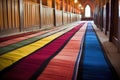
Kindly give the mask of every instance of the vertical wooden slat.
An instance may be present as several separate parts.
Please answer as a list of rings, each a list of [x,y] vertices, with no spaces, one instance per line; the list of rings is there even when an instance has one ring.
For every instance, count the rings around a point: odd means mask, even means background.
[[[14,1],[14,28],[16,28],[16,10],[15,7],[16,9],[15,2],[16,0],[12,0]]]
[[[6,23],[7,27],[6,25],[7,29],[9,29],[9,27],[8,23],[9,25],[8,20],[8,0],[6,0],[6,21],[7,25]]]
[[[37,10],[37,17],[36,15],[37,19],[37,24],[39,27],[40,23],[40,13],[39,6],[38,4],[37,8],[36,12]]]
[[[4,30],[3,29],[3,0],[0,0],[0,17],[1,15],[0,20],[0,31]]]
[[[42,0],[40,0],[40,27],[39,28],[43,27],[42,26],[42,14],[43,16],[42,11]]]
[[[28,16],[27,15],[28,19],[28,25],[29,27],[31,23],[30,22],[31,17],[28,17],[31,16],[30,14],[31,14],[30,10],[31,12],[31,7],[29,2],[28,9]]]
[[[119,10],[118,8],[119,12],[119,16],[118,14],[119,20],[118,26],[119,24],[118,28],[118,32],[119,42],[119,46],[120,44],[120,0],[119,1]],[[120,51],[120,47],[119,48],[119,53]]]
[[[11,4],[12,6],[11,1],[12,0],[8,0],[8,5],[7,3],[8,7],[8,26],[11,30],[12,24],[12,19],[11,14],[12,16],[11,12],[12,14],[12,9]]]
[[[29,16],[30,14],[29,18],[30,18],[29,21],[29,26],[33,25],[32,24],[32,6],[30,3],[30,9],[29,7],[30,11],[29,9]],[[30,17],[30,16],[31,16],[31,17]]]
[[[26,19],[26,23],[25,28],[28,24],[28,4],[26,4],[26,6],[24,7],[26,7],[25,11],[26,13],[25,17]]]
[[[23,20],[24,22],[23,17],[23,0],[19,0],[19,17],[20,15],[19,22],[20,20],[19,24],[20,22],[20,28],[19,26],[21,32],[24,26],[24,24]]]
[[[3,26],[5,30],[8,29],[8,25],[7,14],[7,0],[3,0],[3,15],[4,19],[3,17],[4,26]]]
[[[56,26],[56,0],[52,0],[53,8],[54,8],[53,12],[54,16],[54,26]]]
[[[35,4],[34,7],[34,20],[35,18],[34,23],[35,27],[37,25],[36,22],[36,18],[37,20],[36,15],[36,8],[37,4]]]
[[[15,0],[16,7],[15,11],[16,9],[16,26],[18,29],[19,25],[19,11],[18,4],[18,0]]]
[[[32,13],[33,19],[31,20],[33,23],[32,26],[35,25],[35,9],[35,5],[32,5]],[[33,21],[33,20],[34,20],[34,21]]]
[[[12,0],[12,28],[16,27],[15,26],[15,20],[14,9],[14,0]]]
[[[62,0],[62,24],[64,24],[64,6],[63,8],[64,4],[64,0]]]

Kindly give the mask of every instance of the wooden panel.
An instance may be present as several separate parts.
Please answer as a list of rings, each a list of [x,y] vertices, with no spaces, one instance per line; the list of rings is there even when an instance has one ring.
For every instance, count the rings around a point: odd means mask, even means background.
[[[119,44],[120,42],[120,0],[119,1],[119,25],[118,30],[118,34]]]
[[[0,20],[0,31],[6,33],[4,32],[8,33],[13,31],[14,29],[14,32],[16,28],[19,28],[19,13],[18,9],[19,11],[18,4],[18,0],[0,0],[0,17],[1,15]]]
[[[106,30],[105,32],[108,36],[109,34],[109,30],[110,32],[109,27],[109,1],[106,5],[106,15],[107,13],[106,18]]]
[[[72,14],[68,13],[68,23],[72,22],[71,21],[71,17],[70,19],[71,15]]]
[[[70,18],[71,24],[73,22],[72,17],[73,19],[73,13],[70,13]]]
[[[19,0],[15,0],[15,28],[19,28],[20,25],[19,21],[20,23],[19,18],[19,14],[20,16],[19,12],[18,1]]]
[[[114,19],[111,21],[114,22],[114,26],[113,29],[114,27],[113,31],[113,35],[117,38],[118,38],[118,3],[117,1],[118,0],[114,1],[114,11],[113,9],[114,15]]]
[[[0,31],[4,30],[3,29],[3,25],[4,27],[3,22],[3,7],[2,0],[0,0],[0,17],[1,15],[0,20]]]
[[[3,15],[4,27],[3,25],[5,31],[6,30],[8,29],[8,22],[7,9],[7,0],[3,0]]]
[[[109,3],[108,3],[104,5],[103,12],[103,30],[106,35],[107,35],[107,33],[109,30],[108,26],[109,18]]]
[[[11,0],[8,0],[8,27],[11,28],[12,26],[12,15],[11,17],[12,13],[12,11],[11,13],[12,9],[11,5],[12,7]]]
[[[38,3],[30,2],[24,2],[24,28],[26,29],[30,27],[31,27],[31,29],[35,28],[39,28],[40,22],[40,5]]]
[[[106,28],[106,5],[104,5],[103,10],[103,30],[105,34]]]
[[[81,19],[81,15],[79,14],[77,14],[77,21],[80,21]]]
[[[15,26],[15,4],[14,0],[12,0],[12,28],[16,27]]]
[[[118,29],[119,25],[118,27],[119,20],[118,16],[119,16],[118,12],[119,14],[118,10],[119,12],[118,7],[119,9],[118,5],[119,7],[118,2],[118,0],[110,0],[110,35],[109,40],[115,44],[117,47],[119,43],[119,36],[118,38],[119,32],[118,31],[119,27]]]
[[[56,10],[56,26],[58,26],[62,25],[62,11],[60,10]]]
[[[72,13],[71,14],[71,21],[73,22],[77,21],[77,17],[76,14]]]
[[[53,14],[53,8],[48,7],[46,6],[42,6],[42,18],[41,16],[42,20],[42,28],[44,28],[53,27],[54,23]]]
[[[67,24],[67,13],[65,11],[63,14],[63,24]]]
[[[118,50],[120,53],[120,0],[119,1],[119,6],[118,4],[119,10],[118,8],[119,12],[118,16],[119,14],[119,18],[118,22],[119,20],[118,25]]]

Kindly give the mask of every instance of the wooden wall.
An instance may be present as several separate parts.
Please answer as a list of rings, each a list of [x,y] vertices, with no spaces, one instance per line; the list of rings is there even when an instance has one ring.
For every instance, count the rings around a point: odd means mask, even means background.
[[[40,25],[40,14],[39,16],[40,12],[40,5],[38,3],[32,2],[24,2],[24,8],[23,6],[24,12],[24,30],[32,29],[37,28],[39,29]]]
[[[103,30],[106,35],[109,35],[110,30],[109,27],[109,2],[108,2],[104,5],[103,12]]]
[[[53,12],[53,8],[46,6],[42,6],[42,15],[41,20],[42,18],[42,24],[41,22],[43,30],[44,28],[53,27],[54,25],[54,20],[53,16],[54,18]]]
[[[55,14],[56,18],[56,26],[58,26],[62,25],[62,11],[60,10],[56,10],[56,16]]]
[[[73,5],[69,4],[71,3],[66,1],[67,0],[0,0],[0,35],[11,33],[17,32],[30,31],[40,29],[44,29],[56,26],[58,26],[70,23],[81,20],[77,11],[78,10],[73,8]],[[56,5],[54,6],[53,7],[53,2]],[[76,12],[73,11],[76,10]]]
[[[103,8],[103,31],[105,34],[106,26],[106,15],[107,17],[106,9],[106,5],[104,5]]]
[[[0,32],[1,32],[9,30],[18,29],[19,27],[19,13],[18,4],[18,0],[0,0]]]
[[[109,41],[113,42],[119,49],[117,50],[120,50],[120,0],[108,0],[105,2],[104,0],[104,2],[99,4],[98,6],[99,7],[95,9],[94,15],[94,19],[95,23],[101,30],[102,31],[108,36],[109,36]]]
[[[71,14],[72,13],[68,12],[68,20],[67,20],[69,24],[71,21]]]
[[[67,24],[68,22],[67,23],[68,18],[66,17],[68,17],[68,13],[67,12],[63,12],[63,24]]]

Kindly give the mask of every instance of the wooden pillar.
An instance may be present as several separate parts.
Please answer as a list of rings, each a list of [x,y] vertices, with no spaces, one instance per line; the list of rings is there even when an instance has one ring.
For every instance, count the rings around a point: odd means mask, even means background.
[[[67,25],[68,23],[68,10],[69,12],[68,7],[68,0],[67,0],[67,4],[66,2],[67,8]]]
[[[70,14],[69,12],[70,16],[70,23],[72,23],[71,16],[72,18],[71,14],[72,16],[72,8],[71,1],[69,0],[70,6]]]
[[[64,4],[64,0],[62,0],[62,24],[64,24],[64,6],[63,8]]]
[[[117,23],[118,19],[117,21],[117,10],[116,10],[118,7],[118,5],[116,5],[117,2],[113,0],[110,0],[110,10],[111,8],[110,13],[111,13],[110,17],[111,15],[110,20],[110,32],[109,41],[112,42],[113,42],[113,36],[115,38],[117,36],[114,35],[117,31],[115,33],[114,28],[118,26]]]
[[[107,2],[106,5],[106,27],[105,32],[106,36],[108,31],[109,31],[108,27],[109,21],[109,2]]]
[[[56,26],[56,0],[52,0],[53,7],[54,11],[53,9],[54,19],[54,26]]]
[[[20,22],[19,26],[20,32],[23,31],[24,25],[24,19],[23,14],[24,16],[23,7],[23,0],[19,0],[19,20]]]
[[[70,18],[69,13],[70,15],[70,5],[69,0],[67,0],[67,23],[70,23],[70,19],[68,18]]]
[[[39,20],[40,18],[40,23],[39,28],[43,27],[42,26],[42,0],[40,0],[40,16]]]
[[[3,27],[6,31],[8,28],[8,11],[7,0],[2,0],[2,5],[3,17]]]
[[[120,6],[118,10],[119,10],[119,19],[118,22],[119,20],[118,25],[118,50],[120,53]],[[119,7],[120,5],[120,0],[119,1]]]

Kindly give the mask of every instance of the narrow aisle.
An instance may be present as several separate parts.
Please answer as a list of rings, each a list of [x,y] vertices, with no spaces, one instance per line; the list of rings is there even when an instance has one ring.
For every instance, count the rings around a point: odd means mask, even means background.
[[[78,76],[78,80],[81,80],[79,79],[84,80],[116,80],[118,79],[114,79],[113,75],[113,71],[111,70],[111,66],[107,61],[106,56],[105,58],[105,54],[97,37],[95,32],[94,31],[93,27],[92,29],[92,24],[90,23],[88,23],[87,29],[84,42],[83,53],[82,59],[80,63],[79,73]]]

